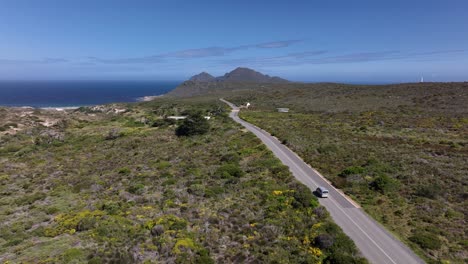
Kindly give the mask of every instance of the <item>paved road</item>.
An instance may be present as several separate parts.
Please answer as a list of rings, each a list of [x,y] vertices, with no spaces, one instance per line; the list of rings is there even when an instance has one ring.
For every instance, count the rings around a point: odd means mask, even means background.
[[[323,186],[329,190],[329,198],[319,199],[320,203],[328,210],[333,219],[354,242],[362,253],[371,263],[382,264],[401,264],[424,263],[421,259],[414,254],[409,248],[395,238],[378,223],[372,219],[352,200],[334,187],[324,179],[322,175],[308,165],[298,156],[292,151],[281,143],[267,132],[243,120],[238,117],[239,108],[227,101],[220,99],[229,105],[232,109],[230,117],[260,138],[263,142],[290,170],[297,179],[306,185],[313,191],[319,186]]]

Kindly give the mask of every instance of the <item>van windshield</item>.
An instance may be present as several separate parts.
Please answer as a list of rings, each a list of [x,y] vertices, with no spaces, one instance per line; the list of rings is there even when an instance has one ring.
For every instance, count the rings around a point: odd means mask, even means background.
[[[326,190],[324,190],[323,193],[328,193],[328,191]]]

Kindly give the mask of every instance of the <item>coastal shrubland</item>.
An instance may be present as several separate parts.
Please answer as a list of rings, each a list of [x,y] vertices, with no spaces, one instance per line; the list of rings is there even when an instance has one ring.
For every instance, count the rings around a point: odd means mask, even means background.
[[[210,124],[206,118],[201,114],[203,113],[190,113],[182,122],[176,129],[176,135],[179,136],[187,136],[200,135],[204,134],[208,132],[210,128]]]
[[[366,263],[353,244],[333,222],[326,211],[306,187],[295,180],[290,173],[255,136],[245,131],[227,117],[227,108],[216,100],[200,99],[185,100],[159,99],[151,102],[79,109],[50,114],[57,120],[57,125],[45,126],[35,125],[33,114],[45,118],[49,115],[38,109],[27,118],[31,123],[22,122],[21,130],[2,134],[0,138],[0,262],[15,263],[159,263],[237,263],[254,262],[277,263]],[[191,113],[212,117],[208,122],[210,129],[201,133],[178,137],[175,132],[185,121],[169,122],[165,119],[168,115],[182,115]],[[35,142],[45,130],[64,135],[58,140]],[[23,120],[9,114],[9,119]],[[115,112],[114,108],[126,110]]]
[[[372,216],[431,264],[446,261],[453,263],[464,263],[468,257],[466,249],[466,192],[468,153],[468,123],[467,114],[468,88],[467,83],[429,83],[376,86],[367,86],[332,84],[316,84],[266,85],[262,88],[239,90],[234,94],[227,91],[219,91],[221,96],[240,105],[250,101],[251,107],[241,110],[240,117],[270,132],[298,154],[313,167],[317,169],[337,187],[341,189],[356,201]],[[278,113],[275,107],[290,107],[289,113]]]

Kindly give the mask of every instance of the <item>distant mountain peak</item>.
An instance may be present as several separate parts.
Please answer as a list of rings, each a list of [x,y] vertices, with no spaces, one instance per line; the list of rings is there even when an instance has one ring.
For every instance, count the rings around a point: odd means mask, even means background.
[[[239,67],[228,73],[223,76],[217,78],[218,81],[229,82],[244,82],[267,83],[277,83],[288,82],[287,80],[277,77],[270,77],[269,75],[265,75],[252,69],[244,67]]]
[[[253,72],[260,73],[252,69],[245,67],[238,67],[236,68],[235,69],[231,71],[231,73],[234,72]]]
[[[237,67],[237,68],[219,77],[215,77],[206,72],[202,72],[198,74],[191,77],[188,81],[197,82],[241,82],[262,83],[283,83],[290,82],[286,80],[279,77],[272,77],[268,75],[263,74],[252,69],[244,67]]]
[[[216,78],[208,73],[206,72],[202,72],[198,74],[193,76],[189,79],[190,81],[199,82],[211,82],[216,80]]]
[[[175,89],[168,93],[169,96],[182,97],[187,97],[205,94],[218,90],[234,89],[234,87],[245,87],[245,84],[251,84],[252,86],[259,87],[264,85],[262,84],[276,84],[289,83],[289,81],[278,77],[272,77],[245,67],[239,67],[219,77],[214,77],[208,73],[202,72],[192,77],[187,81],[184,82]]]

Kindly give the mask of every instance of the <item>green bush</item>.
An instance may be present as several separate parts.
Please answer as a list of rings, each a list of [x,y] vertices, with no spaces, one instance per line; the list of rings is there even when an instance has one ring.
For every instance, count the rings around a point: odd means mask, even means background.
[[[271,171],[275,177],[283,181],[289,180],[290,176],[290,174],[289,167],[288,167],[284,165],[278,165],[280,166],[275,166],[270,168]]]
[[[353,241],[343,233],[338,225],[332,222],[331,222],[324,224],[324,228],[327,233],[333,235],[334,241],[333,239],[333,244],[331,245],[329,249],[332,253],[334,255],[338,253],[354,254],[357,253],[357,249]]]
[[[130,220],[126,218],[119,216],[110,216],[108,217],[103,217],[95,227],[96,232],[98,240],[108,241],[111,243],[121,244],[119,242],[127,241],[127,239],[131,238],[135,233],[136,228]]]
[[[125,167],[121,168],[118,170],[119,175],[120,174],[124,174],[125,175],[130,173],[131,171],[129,168]]]
[[[126,127],[133,127],[131,128],[138,127],[144,127],[145,125],[145,124],[136,120],[132,119],[128,120],[127,121],[124,125]]]
[[[239,165],[232,163],[227,163],[218,168],[217,173],[219,175],[223,178],[229,179],[229,178],[233,177],[238,178],[244,175],[244,171],[239,167]]]
[[[435,235],[428,232],[418,231],[412,236],[408,238],[413,242],[425,249],[430,249],[435,250],[440,248],[442,244],[441,240]]]
[[[190,115],[185,119],[184,120],[181,125],[177,127],[176,131],[176,135],[179,136],[188,136],[199,135],[204,134],[208,132],[210,128],[210,125],[208,121],[204,117],[201,113],[197,113]]]
[[[66,250],[61,257],[64,263],[73,263],[81,261],[83,261],[87,258],[86,257],[84,253],[81,249],[76,248],[73,248]]]
[[[341,252],[345,253],[344,252],[352,254],[357,253],[357,250],[355,245],[353,241],[348,237],[340,230],[341,231],[335,231],[334,243],[331,247],[331,251],[335,254]],[[337,225],[335,224],[333,223],[333,225]],[[338,225],[337,228],[339,229]]]
[[[238,154],[236,153],[228,153],[226,154],[221,157],[221,161],[223,162],[234,163],[238,163],[240,160],[240,158]]]
[[[107,213],[111,215],[115,215],[119,213],[121,208],[120,204],[115,202],[105,202],[101,207],[102,210],[107,212]]]
[[[331,254],[328,258],[327,257],[324,261],[325,264],[364,264],[368,262],[366,260],[362,258],[358,258],[353,256],[344,254],[339,252],[335,252],[332,256]]]
[[[332,184],[339,189],[342,189],[348,187],[349,183],[348,185],[348,180],[346,178],[342,177],[336,177],[332,179]]]
[[[373,182],[371,182],[371,188],[384,194],[394,191],[398,188],[398,182],[395,180],[386,175],[380,175],[375,178]]]
[[[116,128],[112,128],[114,129],[109,130],[106,136],[105,137],[106,140],[114,140],[122,136],[124,134],[119,130],[121,129]]]
[[[199,196],[203,196],[205,193],[205,189],[204,185],[200,184],[192,184],[191,186],[187,188],[187,192],[194,195]]]
[[[165,230],[185,230],[188,224],[188,223],[185,219],[178,217],[174,215],[164,215],[152,221],[148,221],[145,225],[146,228],[151,230],[154,226],[159,225],[163,226]]]
[[[361,174],[365,172],[365,168],[364,168],[360,166],[351,166],[342,171],[338,176],[343,177],[349,176],[350,175],[354,175]]]
[[[170,178],[168,179],[163,182],[162,181],[162,186],[166,186],[173,185],[177,183],[177,180],[173,178]]]
[[[135,183],[131,185],[128,189],[129,192],[133,194],[142,194],[144,189],[145,185],[141,183]]]
[[[442,189],[439,185],[433,184],[434,185],[429,185],[419,186],[416,190],[415,194],[416,196],[425,197],[430,199],[434,199],[442,193]]]
[[[374,158],[372,158],[368,160],[364,166],[368,173],[372,175],[377,175],[386,173],[390,173],[395,172],[395,167],[391,165],[384,162],[378,160]]]
[[[5,153],[11,153],[16,152],[22,149],[22,146],[20,145],[13,144],[9,144],[2,148],[0,148],[0,153],[4,152]]]
[[[41,200],[47,197],[48,196],[44,193],[40,192],[36,192],[36,193],[30,195],[26,195],[16,200],[16,204],[19,205],[30,205],[34,203],[35,201],[40,200]]]
[[[50,214],[51,215],[56,213],[60,211],[60,209],[54,206],[49,206],[51,207],[47,207],[45,210],[46,214]]]
[[[293,207],[298,208],[306,207],[310,207],[314,208],[318,206],[318,202],[317,198],[313,195],[309,188],[302,184],[294,184],[293,188],[294,190],[293,194],[294,200],[292,203]]]
[[[324,145],[320,145],[317,149],[317,151],[321,154],[328,154],[332,153],[337,152],[339,148],[336,145],[332,144],[326,144]]]
[[[23,242],[23,239],[21,238],[14,238],[3,245],[6,247],[15,246]]]
[[[321,234],[314,238],[314,244],[319,248],[323,250],[323,249],[327,249],[334,245],[334,239],[331,235],[327,234]]]
[[[225,189],[223,187],[217,186],[212,186],[214,187],[209,187],[205,189],[205,192],[204,197],[210,198],[211,197],[215,197],[220,194],[224,193]]]
[[[213,259],[209,256],[209,252],[205,249],[202,249],[198,251],[195,259],[195,263],[198,264],[213,264],[215,263]]]
[[[152,127],[166,127],[172,125],[173,125],[177,122],[173,119],[163,118],[165,119],[158,119],[153,122]]]

